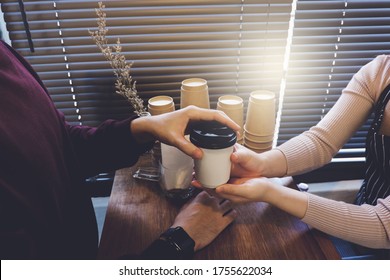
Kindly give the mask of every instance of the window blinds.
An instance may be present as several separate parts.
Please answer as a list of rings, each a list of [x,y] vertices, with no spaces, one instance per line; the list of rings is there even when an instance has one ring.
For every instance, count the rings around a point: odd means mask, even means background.
[[[199,77],[208,81],[212,109],[216,107],[217,97],[226,94],[236,94],[243,97],[246,105],[250,92],[257,89],[267,89],[281,94],[280,124],[277,144],[280,144],[316,124],[328,111],[336,101],[353,74],[377,55],[390,53],[390,0],[338,0],[318,1],[298,0],[292,17],[292,0],[176,0],[133,0],[129,1],[105,1],[110,42],[114,44],[119,36],[126,59],[134,62],[131,73],[136,82],[139,94],[146,101],[156,95],[171,95],[178,106],[180,94],[180,82],[186,78]],[[12,43],[31,63],[45,83],[57,107],[64,112],[69,122],[95,126],[107,118],[124,118],[131,113],[130,105],[120,96],[115,93],[113,72],[87,32],[96,29],[96,15],[94,9],[98,7],[97,1],[23,1],[35,49],[34,53],[30,52],[17,0],[1,0],[2,7]],[[333,161],[361,161],[364,154],[365,137],[370,119],[351,139]],[[291,46],[288,40],[290,18],[293,24]]]
[[[108,34],[107,38],[113,45],[120,37],[123,52],[128,60],[133,62],[131,74],[136,81],[139,95],[145,100],[157,95],[171,95],[178,106],[179,102],[181,81],[187,78],[198,77],[208,80],[211,107],[216,108],[217,97],[227,94],[236,94],[243,97],[246,102],[251,91],[258,89],[267,89],[279,94],[289,24],[292,0],[199,0],[195,1],[185,0],[134,0],[130,1],[103,1],[106,7]],[[56,105],[66,116],[68,122],[94,126],[108,118],[123,118],[131,114],[131,107],[123,98],[115,93],[113,72],[107,63],[87,31],[97,29],[95,8],[99,7],[96,1],[74,1],[70,0],[48,1],[24,1],[25,8],[35,52],[30,52],[17,0],[2,0],[2,6],[13,47],[17,49],[33,66],[48,89]]]
[[[345,1],[334,0],[322,1],[314,1],[300,0],[297,4],[287,78],[278,142],[280,144],[314,125],[329,111],[340,95],[342,90],[357,71],[364,65],[380,54],[390,54],[390,1],[385,0],[377,1],[363,1],[359,0]],[[364,156],[365,138],[371,119],[349,140],[333,162],[349,160],[360,161]]]

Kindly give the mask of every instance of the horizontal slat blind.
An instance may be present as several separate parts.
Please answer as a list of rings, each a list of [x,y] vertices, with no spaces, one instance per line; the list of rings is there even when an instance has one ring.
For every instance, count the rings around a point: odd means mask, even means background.
[[[120,38],[123,52],[128,60],[134,62],[131,74],[137,82],[138,93],[145,101],[156,95],[171,95],[178,106],[180,94],[180,82],[186,78],[199,77],[208,80],[211,103],[211,107],[215,109],[218,96],[226,94],[236,94],[242,96],[246,102],[250,92],[257,89],[267,89],[279,94],[289,24],[292,0],[199,0],[195,1],[185,0],[134,0],[130,1],[102,1],[106,5],[107,25],[109,30],[108,39],[113,45]],[[35,50],[34,54],[30,52],[18,4],[16,0],[2,0],[2,6],[13,46],[26,57],[45,83],[57,107],[65,113],[68,121],[95,126],[107,118],[124,118],[131,112],[130,105],[115,93],[113,73],[108,63],[95,45],[88,32],[97,29],[95,8],[99,7],[96,1],[24,1]]]
[[[280,144],[315,125],[329,110],[337,100],[341,93],[355,73],[364,65],[380,54],[390,54],[390,1],[365,1],[357,0],[341,1],[337,0],[321,1],[314,1],[300,0],[297,4],[291,49],[278,142]],[[361,160],[364,155],[365,138],[371,119],[355,134],[336,157],[346,157],[351,159]]]

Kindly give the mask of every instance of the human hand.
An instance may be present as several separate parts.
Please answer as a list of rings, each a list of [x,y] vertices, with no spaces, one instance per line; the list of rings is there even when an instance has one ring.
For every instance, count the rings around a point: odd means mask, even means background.
[[[215,189],[216,194],[219,196],[229,200],[234,203],[244,203],[258,201],[267,201],[267,195],[268,191],[272,186],[276,182],[271,179],[263,177],[257,178],[233,178],[226,184],[220,186]]]
[[[182,109],[172,112],[150,117],[144,117],[134,120],[131,125],[131,128],[137,140],[144,141],[151,138],[151,137],[169,145],[175,146],[188,155],[194,158],[198,159],[202,157],[202,151],[183,136],[189,133],[189,126],[191,122],[203,120],[204,121],[217,121],[229,127],[238,133],[240,127],[224,113],[218,110],[214,110],[204,109],[193,106],[189,106]]]
[[[261,175],[259,170],[262,163],[262,160],[260,155],[245,147],[239,144],[235,144],[234,151],[231,156],[231,161],[232,165],[231,170],[231,177],[257,177]]]
[[[235,150],[231,156],[232,168],[231,173],[231,177],[258,177],[262,176],[270,178],[279,177],[284,177],[287,173],[287,163],[286,159],[284,155],[281,151],[277,149],[273,149],[262,153],[256,153],[245,147],[236,143]]]
[[[226,200],[211,196],[206,192],[203,191],[190,201],[185,204],[181,209],[172,226],[173,227],[181,226],[195,242],[195,251],[202,249],[213,241],[237,216],[237,212],[232,208],[232,204]]]
[[[226,184],[220,186],[215,189],[216,194],[219,196],[229,200],[234,203],[257,202],[266,202],[279,208],[284,211],[301,219],[305,214],[307,210],[308,200],[307,192],[301,192],[295,189],[283,186],[281,178],[272,178],[260,177],[258,178],[236,178],[232,179]]]

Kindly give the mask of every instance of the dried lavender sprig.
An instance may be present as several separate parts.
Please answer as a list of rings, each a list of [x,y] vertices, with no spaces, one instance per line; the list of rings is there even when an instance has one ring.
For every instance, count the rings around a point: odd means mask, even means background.
[[[136,88],[136,81],[133,81],[130,72],[133,63],[127,63],[125,56],[122,53],[122,48],[118,37],[115,47],[111,47],[108,43],[106,36],[108,32],[106,24],[106,13],[104,12],[105,6],[102,2],[98,2],[99,8],[96,9],[98,30],[89,32],[92,37],[104,56],[109,62],[113,70],[116,77],[115,87],[116,89],[116,93],[121,95],[129,101],[135,113],[140,114],[146,111],[143,104],[143,100],[138,95]]]

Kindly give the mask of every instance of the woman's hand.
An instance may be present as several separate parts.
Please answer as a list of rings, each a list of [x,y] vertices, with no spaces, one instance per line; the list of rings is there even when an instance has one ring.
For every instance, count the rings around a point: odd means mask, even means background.
[[[267,202],[301,219],[306,214],[308,199],[306,193],[283,186],[279,178],[270,178],[260,177],[258,178],[239,178],[231,179],[228,184],[221,185],[215,189],[215,193],[219,196],[229,200],[235,203],[258,202]]]
[[[220,186],[215,189],[211,189],[203,188],[198,181],[193,181],[192,185],[197,188],[203,189],[211,195],[221,197],[229,200],[234,203],[244,203],[258,201],[264,201],[267,191],[270,187],[271,182],[272,184],[272,179],[262,177],[260,178],[234,178],[230,179],[228,183]]]
[[[234,151],[231,156],[232,167],[231,172],[231,177],[257,177],[261,175],[260,168],[262,164],[262,160],[260,155],[243,146],[239,144],[235,144]]]
[[[189,133],[190,123],[196,121],[217,121],[229,127],[238,133],[240,127],[233,121],[222,111],[205,109],[192,106],[187,107],[173,112],[150,117],[142,117],[134,120],[131,124],[131,129],[136,140],[140,142],[144,142],[156,139],[169,145],[175,146],[190,156],[198,159],[202,157],[202,151],[183,136]]]
[[[270,178],[277,177],[284,177],[287,173],[287,163],[286,159],[284,155],[281,151],[277,149],[273,149],[269,151],[261,153],[256,153],[245,147],[236,143],[235,150],[231,157],[232,166],[231,177],[257,177],[262,176]]]

